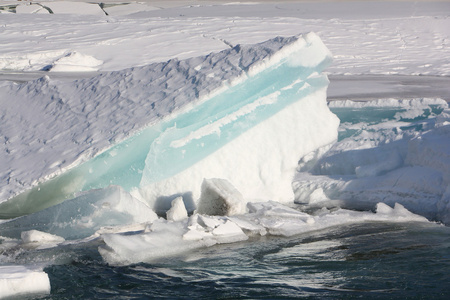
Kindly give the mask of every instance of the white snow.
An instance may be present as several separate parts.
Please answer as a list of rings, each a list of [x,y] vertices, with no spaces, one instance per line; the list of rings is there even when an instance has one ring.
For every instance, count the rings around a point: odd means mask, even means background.
[[[99,67],[103,62],[94,58],[94,57],[89,56],[76,52],[71,52],[66,54],[62,57],[57,59],[53,63],[48,69],[49,71],[56,72],[88,72],[97,71]]]
[[[449,38],[450,22],[448,18],[449,2],[367,1],[342,1],[327,3],[292,2],[288,3],[259,3],[251,5],[212,5],[206,1],[191,5],[187,2],[176,3],[169,1],[158,3],[152,2],[144,3],[149,7],[165,7],[178,4],[181,8],[161,9],[129,15],[91,16],[83,13],[87,10],[70,6],[70,10],[81,15],[64,15],[56,13],[45,18],[32,14],[2,14],[0,59],[18,60],[37,52],[51,54],[56,50],[80,52],[105,62],[100,70],[119,70],[133,66],[140,66],[177,57],[181,59],[198,56],[225,49],[230,45],[258,43],[279,36],[290,36],[305,32],[316,32],[334,55],[334,64],[328,71],[333,74],[394,74],[449,75],[449,62],[445,59],[450,56]],[[40,70],[44,62],[35,59],[27,70]],[[127,5],[111,7],[126,13]],[[23,71],[23,64],[10,68]],[[28,46],[22,46],[25,39]]]

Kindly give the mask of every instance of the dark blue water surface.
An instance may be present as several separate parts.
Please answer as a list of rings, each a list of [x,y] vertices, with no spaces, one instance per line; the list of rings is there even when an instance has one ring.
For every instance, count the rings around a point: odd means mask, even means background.
[[[450,227],[415,223],[370,223],[342,226],[289,238],[265,237],[239,243],[215,246],[174,258],[149,264],[140,264],[122,267],[109,266],[103,262],[94,245],[88,250],[68,249],[71,259],[64,264],[48,266],[45,270],[49,275],[52,286],[51,294],[42,299],[70,299],[79,298],[104,299],[109,298],[124,299],[171,298],[196,299],[281,299],[304,298],[320,299],[324,298],[341,299],[450,299]]]

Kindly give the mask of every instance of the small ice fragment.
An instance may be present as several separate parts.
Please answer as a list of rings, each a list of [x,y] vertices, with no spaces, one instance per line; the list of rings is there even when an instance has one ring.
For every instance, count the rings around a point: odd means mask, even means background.
[[[244,233],[240,227],[233,222],[229,220],[228,219],[225,223],[220,225],[214,229],[212,233],[216,238],[218,243],[230,243],[239,241],[243,241],[248,239],[248,236]]]
[[[174,221],[179,221],[188,217],[188,214],[185,207],[182,197],[178,197],[172,201],[171,204],[171,208],[167,211],[166,216],[167,216],[167,220]]]
[[[199,225],[203,226],[205,229],[212,230],[219,226],[219,225],[223,224],[223,221],[220,219],[216,217],[212,217],[200,215],[198,215],[198,219]]]
[[[66,240],[62,237],[48,233],[36,230],[28,230],[30,231],[25,231],[21,233],[21,238],[24,243],[60,243],[65,241]]]
[[[233,215],[245,213],[245,201],[241,193],[228,181],[224,179],[214,178],[212,179],[204,179],[202,185],[202,189],[197,211],[201,214],[214,215]]]

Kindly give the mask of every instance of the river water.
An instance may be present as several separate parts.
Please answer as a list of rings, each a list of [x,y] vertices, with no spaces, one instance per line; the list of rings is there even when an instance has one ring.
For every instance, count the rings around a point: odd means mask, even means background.
[[[240,243],[216,246],[182,256],[148,264],[141,264],[122,267],[112,267],[105,264],[93,245],[91,251],[72,249],[65,253],[75,258],[69,263],[50,266],[45,269],[52,284],[52,294],[43,299],[95,298],[100,299],[113,298],[122,299],[169,298],[198,299],[288,299],[299,298],[322,299],[447,299],[450,294],[450,227],[413,223],[364,223],[356,225],[338,227],[289,238],[266,237]]]

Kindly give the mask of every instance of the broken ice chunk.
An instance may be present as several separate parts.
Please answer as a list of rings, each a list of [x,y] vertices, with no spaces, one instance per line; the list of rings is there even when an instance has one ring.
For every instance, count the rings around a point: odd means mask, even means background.
[[[167,220],[174,221],[178,221],[187,218],[188,216],[182,197],[177,197],[177,198],[173,200],[171,204],[171,208],[167,211],[166,216],[167,216]]]
[[[199,202],[197,211],[201,214],[227,216],[245,213],[245,201],[242,195],[228,180],[216,178],[211,179],[204,179],[202,184],[201,195]]]

